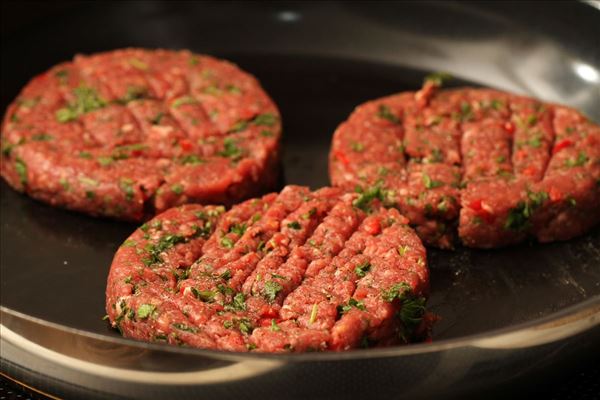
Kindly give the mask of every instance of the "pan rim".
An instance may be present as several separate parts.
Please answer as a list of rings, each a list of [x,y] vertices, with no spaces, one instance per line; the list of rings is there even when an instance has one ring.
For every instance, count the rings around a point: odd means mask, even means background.
[[[369,359],[405,357],[460,349],[470,347],[508,348],[523,347],[534,347],[575,335],[587,331],[600,324],[600,295],[595,295],[581,302],[545,316],[505,327],[479,333],[427,343],[415,343],[407,345],[368,349],[358,349],[340,352],[280,353],[237,352],[208,349],[179,347],[171,345],[139,341],[123,337],[114,337],[68,326],[29,315],[0,305],[0,326],[12,329],[6,322],[6,316],[26,321],[33,324],[56,330],[65,335],[72,335],[88,340],[93,340],[120,346],[132,347],[139,350],[194,357],[202,357],[210,359],[228,361],[247,361],[251,360],[278,361],[293,363],[364,360]],[[518,339],[534,331],[544,331],[555,327],[569,331],[561,337],[545,340],[539,337],[514,344],[506,343],[507,347],[502,346],[503,340]]]

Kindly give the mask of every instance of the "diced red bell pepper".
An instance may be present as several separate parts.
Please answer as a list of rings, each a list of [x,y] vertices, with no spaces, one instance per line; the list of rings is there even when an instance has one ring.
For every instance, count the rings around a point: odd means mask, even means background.
[[[363,299],[367,296],[368,292],[367,288],[363,287],[360,287],[356,289],[354,294],[353,297],[358,300],[362,300]]]
[[[509,121],[508,121],[503,125],[504,129],[507,133],[511,135],[514,134],[515,130],[515,125],[513,122]]]
[[[488,223],[494,222],[495,216],[488,211],[488,207],[481,199],[477,199],[469,202],[469,207],[474,211],[477,216],[481,218]]]
[[[557,202],[562,200],[563,196],[562,192],[556,188],[552,186],[549,190],[549,197],[552,202]]]
[[[192,142],[186,139],[184,139],[179,142],[181,148],[184,152],[188,152],[192,150],[193,148],[194,147]]]
[[[569,147],[574,144],[573,143],[572,141],[568,139],[565,139],[560,141],[555,144],[552,150],[552,154],[555,154],[565,148]]]
[[[367,221],[365,221],[365,231],[370,234],[375,235],[381,232],[381,223],[379,219],[374,218]]]
[[[260,316],[263,318],[277,318],[279,317],[279,313],[277,309],[273,307],[268,305],[263,305],[260,311]]]
[[[348,159],[344,153],[338,150],[337,149],[334,153],[335,157],[346,166],[348,166],[350,163]]]
[[[532,177],[537,175],[538,171],[538,169],[534,166],[529,166],[524,169],[523,168],[522,174],[528,176]]]

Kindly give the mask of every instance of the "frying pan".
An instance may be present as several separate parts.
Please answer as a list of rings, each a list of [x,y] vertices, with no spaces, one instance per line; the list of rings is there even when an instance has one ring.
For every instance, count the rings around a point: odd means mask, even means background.
[[[429,307],[442,318],[435,328],[432,343],[340,353],[313,353],[297,355],[237,354],[137,342],[122,338],[102,321],[105,283],[113,252],[135,227],[130,224],[93,218],[43,205],[15,192],[0,183],[1,238],[1,373],[57,396],[95,398],[273,398],[458,397],[510,393],[584,359],[600,348],[600,228],[568,242],[524,245],[487,251],[460,248],[454,252],[429,249],[432,289]],[[31,77],[79,52],[89,53],[128,46],[182,48],[230,59],[258,78],[280,107],[284,121],[283,183],[327,186],[327,154],[332,133],[358,103],[399,91],[416,89],[426,73],[441,69],[457,77],[453,85],[486,85],[576,107],[598,122],[600,117],[600,7],[597,2],[480,2],[443,2],[384,2],[201,2],[10,3],[2,9],[1,103],[3,110]]]

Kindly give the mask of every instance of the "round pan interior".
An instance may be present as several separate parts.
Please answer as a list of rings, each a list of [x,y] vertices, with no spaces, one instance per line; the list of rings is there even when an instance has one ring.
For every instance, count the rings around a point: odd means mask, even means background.
[[[359,103],[400,91],[417,89],[426,73],[443,69],[456,77],[453,86],[468,84],[489,86],[573,106],[600,122],[600,53],[592,38],[600,36],[599,11],[584,3],[547,3],[542,16],[534,3],[515,4],[434,2],[382,3],[309,3],[127,2],[123,3],[88,3],[30,10],[14,5],[2,13],[14,16],[3,25],[1,106],[4,110],[30,78],[78,52],[89,53],[128,46],[184,48],[229,59],[256,76],[281,109],[284,126],[283,182],[317,187],[328,184],[327,155],[333,130]],[[424,354],[486,338],[498,338],[500,333],[519,332],[548,322],[561,313],[595,312],[600,301],[600,229],[565,243],[529,244],[488,251],[461,249],[453,252],[430,249],[431,287],[430,309],[442,317],[434,331],[434,348],[423,345],[388,350],[393,355]],[[0,185],[1,301],[2,307],[114,342],[118,335],[102,320],[106,277],[114,251],[136,226],[54,209],[17,194],[2,181]],[[380,350],[334,355],[309,355],[312,360],[319,357],[345,359],[380,358]],[[198,355],[212,358],[214,353],[198,350]],[[178,350],[165,348],[165,354]]]

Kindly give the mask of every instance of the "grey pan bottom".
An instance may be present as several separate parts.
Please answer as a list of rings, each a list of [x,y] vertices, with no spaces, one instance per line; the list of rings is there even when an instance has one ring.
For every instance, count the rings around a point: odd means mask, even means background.
[[[500,385],[513,388],[540,375],[550,377],[570,362],[579,362],[598,347],[600,308],[600,230],[565,243],[531,244],[490,251],[459,249],[455,252],[428,251],[432,280],[431,309],[442,317],[435,330],[433,343],[392,349],[293,356],[242,355],[141,344],[122,339],[102,321],[107,270],[116,247],[134,230],[132,225],[92,218],[51,208],[17,194],[0,183],[0,297],[2,308],[1,371],[33,386],[65,397],[222,398],[278,397],[357,398],[374,395],[395,398],[440,394],[451,396],[500,390]],[[461,79],[454,82],[486,85],[576,106],[600,122],[599,48],[593,38],[600,37],[600,11],[581,3],[464,3],[442,2],[376,3],[223,3],[96,3],[3,10],[10,17],[2,36],[2,107],[6,107],[29,78],[78,52],[92,52],[132,45],[190,49],[231,59],[258,77],[281,108],[285,127],[283,174],[285,183],[305,184],[316,188],[327,184],[327,154],[332,131],[361,102],[398,91],[415,89],[427,71],[445,69]]]

